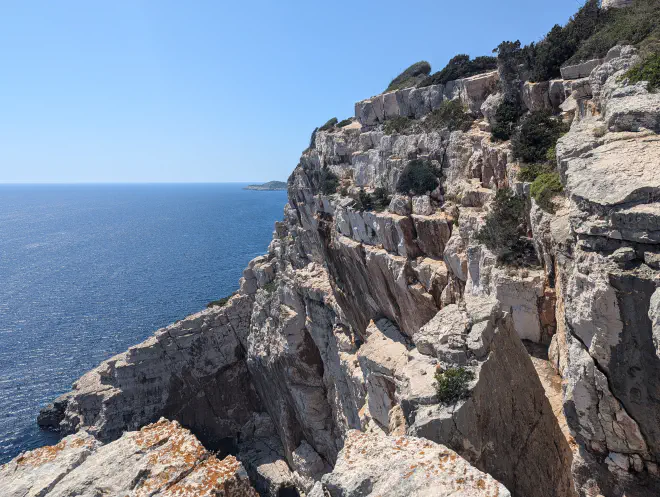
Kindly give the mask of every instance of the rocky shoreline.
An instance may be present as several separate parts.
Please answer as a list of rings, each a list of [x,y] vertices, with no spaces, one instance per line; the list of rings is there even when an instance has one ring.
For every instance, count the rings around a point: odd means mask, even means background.
[[[311,496],[493,495],[525,497],[660,496],[660,236],[660,95],[625,79],[626,71],[640,60],[633,46],[615,46],[604,58],[570,67],[559,80],[518,83],[526,112],[548,110],[571,127],[556,143],[556,166],[564,191],[553,196],[553,209],[540,207],[519,173],[524,165],[514,159],[509,141],[493,141],[494,109],[508,83],[501,68],[440,85],[400,89],[356,103],[352,124],[318,131],[288,181],[288,203],[266,255],[253,259],[243,273],[239,291],[222,306],[212,307],[155,332],[153,336],[87,373],[40,415],[39,424],[67,435],[65,447],[86,451],[84,463],[70,463],[78,456],[57,446],[26,453],[0,469],[0,483],[9,496],[64,495],[84,473],[89,488],[100,486],[103,456],[158,427],[168,426],[201,454],[183,457],[192,470],[177,480],[181,485],[210,465],[227,467],[222,476],[232,483],[209,495]],[[505,188],[524,200],[524,224],[534,264],[505,265],[479,236]],[[442,173],[435,190],[413,194],[397,191],[402,176],[413,161],[423,161]],[[430,130],[422,125],[447,101],[458,101],[475,121],[466,130]],[[438,382],[450,371],[465,374],[465,392],[442,399]],[[419,125],[404,133],[387,131],[386,124],[403,117]],[[387,191],[388,203],[381,210],[365,207],[365,195],[382,196]],[[142,472],[134,486],[121,489],[139,496],[148,480]],[[178,495],[169,479],[154,495]]]

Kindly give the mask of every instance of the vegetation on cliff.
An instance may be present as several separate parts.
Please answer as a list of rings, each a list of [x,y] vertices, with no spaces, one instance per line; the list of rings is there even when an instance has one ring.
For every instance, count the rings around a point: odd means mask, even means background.
[[[430,74],[431,68],[430,64],[426,61],[420,61],[413,64],[392,80],[385,91],[388,92],[409,87],[415,86],[427,76]]]
[[[497,69],[497,58],[490,56],[480,56],[470,60],[470,55],[460,54],[453,57],[443,69],[425,78],[418,86],[423,87],[440,84],[445,84],[451,81],[471,76],[491,70]]]
[[[420,160],[411,160],[403,171],[397,183],[396,190],[401,193],[419,195],[432,191],[438,186],[439,182],[437,171],[428,161]]]
[[[648,91],[654,91],[660,88],[660,52],[655,52],[646,57],[642,62],[626,72],[625,77],[627,77],[630,83],[636,83],[642,81],[648,81]]]
[[[475,377],[474,373],[462,367],[451,367],[445,370],[437,370],[434,376],[437,396],[440,402],[444,404],[453,404],[462,399],[468,396],[469,392],[468,385]]]

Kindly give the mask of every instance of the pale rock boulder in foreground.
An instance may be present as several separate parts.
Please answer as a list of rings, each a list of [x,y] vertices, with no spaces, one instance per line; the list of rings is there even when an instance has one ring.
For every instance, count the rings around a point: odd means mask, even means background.
[[[147,426],[136,432],[128,432],[114,442],[103,445],[85,431],[66,437],[56,445],[37,449],[23,454],[0,468],[0,486],[2,497],[92,497],[103,496],[142,497],[259,497],[252,487],[240,462],[233,455],[221,460],[210,454],[192,434],[177,423],[162,419],[156,423]]]
[[[406,436],[395,437],[361,433],[357,431],[350,431],[347,435],[343,449],[340,453],[333,472],[325,475],[309,497],[328,495],[335,497],[391,497],[406,496],[429,497],[484,497],[488,496],[511,497],[509,491],[490,476],[473,467],[453,451],[443,446],[424,439]]]

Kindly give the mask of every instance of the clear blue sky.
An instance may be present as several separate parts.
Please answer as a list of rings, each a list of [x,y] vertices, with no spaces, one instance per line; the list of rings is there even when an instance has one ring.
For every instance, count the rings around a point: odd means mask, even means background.
[[[524,0],[422,1],[412,2],[341,0],[315,2],[305,1],[120,0],[104,1],[2,1],[0,17],[0,182],[182,182],[287,180],[314,128],[334,116],[340,119],[353,115],[353,102],[381,92],[398,72],[417,60],[427,59],[437,71],[456,53],[487,54],[503,39],[537,40],[556,23],[564,24],[582,3],[577,0],[542,2]]]

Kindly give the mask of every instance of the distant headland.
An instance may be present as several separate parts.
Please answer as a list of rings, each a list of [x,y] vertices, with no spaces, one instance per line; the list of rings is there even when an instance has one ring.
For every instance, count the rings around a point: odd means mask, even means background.
[[[246,190],[267,191],[282,191],[287,189],[287,183],[280,181],[271,181],[263,184],[253,185],[249,185],[243,188]]]

